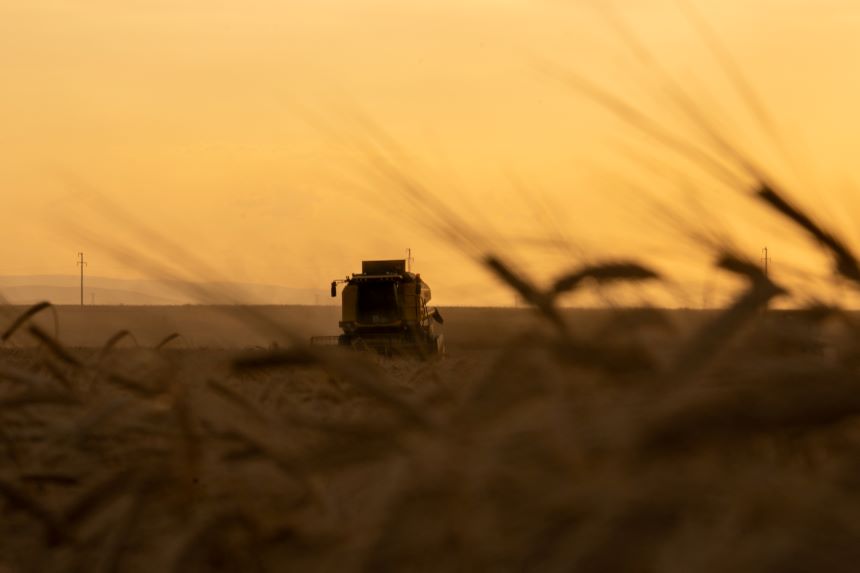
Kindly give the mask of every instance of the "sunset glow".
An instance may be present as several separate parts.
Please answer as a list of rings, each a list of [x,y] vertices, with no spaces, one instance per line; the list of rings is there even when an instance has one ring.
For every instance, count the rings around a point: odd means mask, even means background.
[[[439,304],[512,304],[512,296],[456,247],[425,230],[400,190],[368,174],[365,144],[377,127],[397,143],[404,168],[521,266],[543,279],[582,261],[607,256],[641,257],[684,284],[690,299],[673,303],[699,305],[703,285],[712,279],[711,255],[655,214],[665,207],[688,215],[698,209],[708,217],[686,222],[720,229],[753,260],[765,244],[771,248],[775,272],[817,294],[829,263],[801,236],[734,190],[724,189],[566,85],[547,68],[573,71],[619,96],[692,141],[704,141],[670,102],[658,73],[629,51],[622,37],[589,2],[314,0],[72,2],[55,0],[0,1],[0,186],[5,206],[0,215],[0,255],[3,275],[74,274],[76,252],[87,251],[92,274],[118,278],[150,275],[153,269],[135,258],[117,261],[113,247],[146,252],[157,247],[112,216],[102,197],[156,233],[184,247],[215,271],[198,277],[324,289],[331,279],[356,271],[362,258],[401,258],[410,246]],[[860,31],[860,4],[847,0],[756,0],[695,1],[696,6],[761,98],[777,126],[783,151],[768,139],[676,1],[617,2],[614,11],[729,135],[786,182],[794,197],[856,245],[856,150],[860,144],[860,80],[855,72]],[[686,173],[694,190],[671,182],[670,172]]]

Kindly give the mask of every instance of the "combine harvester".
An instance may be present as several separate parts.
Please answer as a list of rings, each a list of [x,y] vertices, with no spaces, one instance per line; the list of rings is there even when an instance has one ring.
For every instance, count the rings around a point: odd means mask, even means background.
[[[342,318],[339,325],[343,332],[340,336],[326,336],[312,337],[311,342],[315,345],[336,345],[362,350],[374,350],[385,355],[415,355],[422,356],[443,355],[445,351],[444,339],[441,331],[442,318],[437,308],[427,307],[431,297],[429,285],[422,280],[420,276],[407,270],[406,260],[374,260],[362,262],[362,273],[331,282],[331,297],[337,297],[337,284],[344,284],[342,291]]]

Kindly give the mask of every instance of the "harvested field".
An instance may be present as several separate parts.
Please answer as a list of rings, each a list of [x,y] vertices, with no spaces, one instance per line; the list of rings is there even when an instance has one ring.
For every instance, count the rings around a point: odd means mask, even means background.
[[[257,348],[241,348],[245,334],[215,308],[59,308],[61,345],[34,341],[23,324],[0,351],[3,458],[0,492],[4,500],[0,561],[8,570],[249,571],[505,570],[670,571],[850,570],[857,556],[860,433],[853,320],[802,313],[770,313],[750,318],[731,343],[714,345],[705,360],[694,360],[690,343],[707,344],[698,328],[724,318],[723,314],[656,313],[666,321],[643,320],[643,311],[567,312],[572,337],[561,341],[526,310],[448,309],[449,357],[427,362],[286,345],[270,346],[260,332]],[[331,308],[258,308],[302,337],[326,324]],[[135,333],[107,348],[103,341],[121,325]],[[152,346],[172,331],[183,335],[158,350]]]

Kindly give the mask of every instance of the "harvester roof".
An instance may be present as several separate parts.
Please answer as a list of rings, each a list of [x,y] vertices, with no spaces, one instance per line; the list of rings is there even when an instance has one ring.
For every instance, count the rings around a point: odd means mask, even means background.
[[[386,282],[413,282],[418,283],[422,300],[429,301],[431,295],[429,285],[421,279],[420,275],[415,274],[406,270],[406,260],[368,260],[362,261],[362,273],[353,275],[348,281],[351,284],[373,283]]]
[[[362,274],[371,275],[381,275],[392,274],[403,275],[407,272],[405,260],[366,260],[362,262]]]
[[[359,274],[353,274],[351,282],[386,281],[412,281],[417,279],[416,275],[406,270],[406,260],[367,260],[362,262],[362,272]]]

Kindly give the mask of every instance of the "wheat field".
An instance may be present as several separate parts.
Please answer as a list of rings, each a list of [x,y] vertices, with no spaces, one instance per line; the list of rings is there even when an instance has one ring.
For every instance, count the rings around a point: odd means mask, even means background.
[[[298,340],[327,323],[331,308],[280,309],[284,339],[244,347],[233,323],[249,320],[224,309],[56,309],[57,338],[51,309],[7,308],[0,376],[2,435],[0,570],[17,571],[404,571],[474,570],[583,571],[770,571],[853,570],[860,545],[857,498],[860,436],[855,317],[837,310],[768,311],[744,301],[725,311],[602,310],[447,309],[449,356],[429,361],[312,348]],[[221,344],[158,330],[172,314],[171,326],[212,335],[221,321]],[[128,327],[94,346],[79,341],[105,333],[113,323]],[[84,312],[101,313],[101,326],[85,328]],[[276,314],[277,309],[265,308],[246,312]]]

